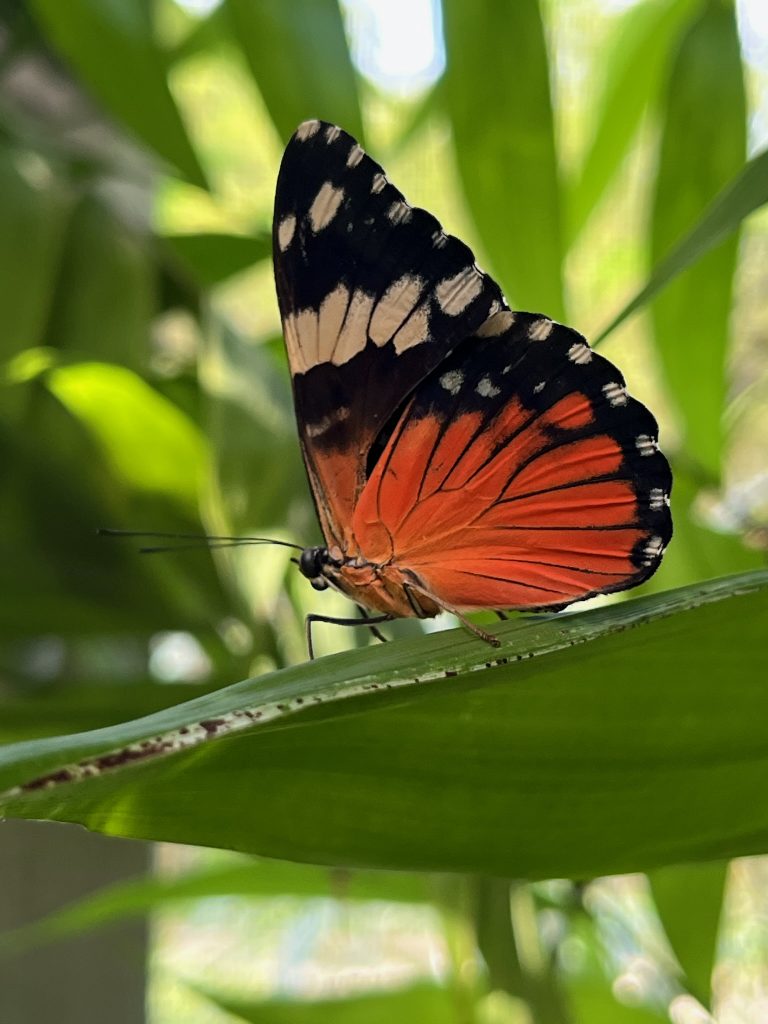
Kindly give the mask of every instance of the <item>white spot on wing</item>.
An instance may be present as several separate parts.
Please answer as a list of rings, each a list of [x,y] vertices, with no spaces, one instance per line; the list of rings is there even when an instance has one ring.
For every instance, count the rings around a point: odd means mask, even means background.
[[[351,148],[347,157],[346,164],[347,168],[353,168],[357,166],[364,156],[364,152],[361,146],[356,143]]]
[[[409,316],[394,336],[393,343],[398,354],[407,349],[417,345],[429,338],[429,306],[428,302],[424,302]]]
[[[533,389],[533,394],[539,394],[543,390],[546,385],[546,381],[542,380],[535,385]],[[505,371],[509,368],[505,368]]]
[[[670,502],[669,495],[666,494],[663,489],[654,487],[650,489],[648,501],[650,510],[657,511],[669,506]]]
[[[340,187],[334,187],[330,181],[325,181],[319,190],[309,210],[309,216],[313,231],[317,233],[328,225],[336,215],[344,197],[344,189]]]
[[[305,372],[318,363],[318,315],[313,309],[309,308],[286,316],[284,323],[285,342],[292,374]]]
[[[345,284],[339,284],[332,292],[327,295],[320,306],[318,332],[318,362],[330,362],[337,344],[349,303],[349,292]]]
[[[569,359],[573,362],[577,364],[583,365],[588,363],[592,360],[593,354],[591,350],[587,344],[583,342],[577,342],[572,344],[567,353]]]
[[[513,326],[515,319],[515,314],[507,310],[502,310],[489,317],[475,332],[475,337],[483,338],[500,336]]]
[[[412,217],[413,212],[409,205],[404,201],[396,201],[388,208],[387,215],[390,221],[395,224],[407,223]]]
[[[372,181],[371,190],[372,194],[378,194],[384,189],[388,182],[386,177],[382,172],[377,172],[374,176]]]
[[[296,132],[296,137],[301,141],[305,141],[314,135],[318,130],[320,126],[320,121],[316,120],[308,120],[302,123],[298,128]]]
[[[652,536],[645,544],[643,548],[643,561],[646,566],[651,565],[663,552],[664,548],[662,538],[658,536]]]
[[[379,347],[391,340],[406,319],[414,310],[422,295],[424,284],[420,277],[405,275],[392,284],[377,303],[372,315],[368,332],[371,340]]]
[[[528,332],[528,336],[531,340],[542,341],[546,340],[551,335],[554,326],[553,321],[547,318],[541,318],[534,321],[529,325]]]
[[[327,416],[315,423],[306,423],[304,429],[308,437],[313,438],[320,436],[338,424],[347,420],[350,415],[350,409],[347,407],[339,407]]]
[[[635,440],[636,447],[641,456],[651,455],[658,451],[657,441],[648,435],[638,435]]]
[[[493,384],[489,377],[484,376],[478,382],[475,389],[477,393],[482,397],[492,398],[497,396],[501,393],[499,388]]]
[[[278,227],[278,242],[281,252],[285,252],[291,243],[294,235],[296,224],[296,217],[292,214],[288,214],[281,221]]]
[[[458,394],[464,382],[464,376],[462,372],[458,370],[450,370],[443,374],[439,379],[440,385],[453,396]]]
[[[448,236],[441,230],[433,232],[432,239],[433,244],[436,248],[441,249],[445,246],[448,240]]]
[[[368,341],[368,327],[374,303],[374,297],[358,288],[352,295],[344,322],[329,361],[337,366],[343,365],[364,349]]]
[[[337,126],[333,125],[329,125],[325,130],[325,134],[326,142],[329,144],[335,141],[339,137],[341,129]]]
[[[474,265],[465,268],[452,277],[445,279],[436,286],[435,292],[438,303],[443,312],[451,316],[456,316],[463,312],[482,291],[483,287],[483,278]]]
[[[628,401],[628,395],[626,389],[621,385],[616,382],[610,382],[602,387],[603,393],[611,406],[625,406]]]

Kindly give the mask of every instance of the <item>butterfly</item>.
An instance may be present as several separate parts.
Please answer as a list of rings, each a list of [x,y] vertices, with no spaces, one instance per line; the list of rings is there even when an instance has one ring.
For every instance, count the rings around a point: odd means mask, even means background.
[[[670,465],[658,448],[658,426],[652,414],[628,393],[619,369],[591,349],[581,334],[540,314],[511,311],[498,285],[478,267],[470,249],[423,209],[412,207],[355,139],[334,124],[312,119],[301,124],[286,147],[277,181],[273,228],[274,269],[302,453],[325,544],[302,549],[298,567],[318,591],[331,585],[358,605],[364,618],[344,620],[314,614],[307,621],[311,654],[311,621],[375,624],[398,617],[428,618],[448,610],[491,645],[499,640],[465,618],[472,610],[561,609],[575,601],[636,586],[655,573],[672,533]]]

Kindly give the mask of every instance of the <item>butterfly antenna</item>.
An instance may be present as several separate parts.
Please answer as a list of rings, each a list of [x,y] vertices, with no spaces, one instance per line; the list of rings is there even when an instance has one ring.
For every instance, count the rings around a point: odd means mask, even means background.
[[[101,536],[105,536],[138,539],[158,539],[178,541],[191,541],[192,543],[147,546],[139,549],[140,553],[150,554],[193,549],[202,547],[213,549],[264,544],[287,547],[300,551],[304,550],[301,545],[276,539],[259,537],[233,537],[229,536],[155,531],[137,531],[107,528],[99,528],[96,533]]]

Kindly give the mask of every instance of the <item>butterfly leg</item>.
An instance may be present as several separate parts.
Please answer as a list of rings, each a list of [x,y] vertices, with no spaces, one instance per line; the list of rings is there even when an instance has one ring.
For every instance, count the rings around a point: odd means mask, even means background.
[[[305,631],[308,653],[310,660],[314,660],[314,649],[312,637],[312,626],[315,621],[343,626],[358,626],[363,625],[371,627],[383,622],[392,621],[393,615],[385,614],[374,616],[364,616],[360,618],[346,618],[309,614],[305,620]]]
[[[500,621],[508,621],[509,617],[506,612],[499,610],[495,610],[495,614],[496,614]]]
[[[377,627],[368,623],[368,628],[374,637],[381,642],[388,642],[389,638],[383,635]],[[356,605],[361,616],[361,621],[369,618],[366,611],[362,605]]]

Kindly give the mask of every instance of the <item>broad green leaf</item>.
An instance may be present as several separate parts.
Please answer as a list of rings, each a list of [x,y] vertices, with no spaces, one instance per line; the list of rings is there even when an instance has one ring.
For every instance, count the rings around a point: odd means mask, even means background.
[[[286,142],[299,124],[306,119],[319,118],[339,125],[363,142],[364,138],[355,74],[350,57],[337,0],[293,0],[289,5],[282,0],[224,0],[232,20],[232,36],[242,50],[270,115],[282,140]]]
[[[166,236],[165,241],[174,257],[200,287],[210,288],[247,269],[256,263],[271,256],[271,238],[266,234],[243,236],[210,233],[206,234],[187,234]]]
[[[394,1021],[401,1021],[405,1024],[443,1024],[459,1020],[456,1007],[450,990],[429,984],[422,984],[406,988],[341,998],[306,1000],[279,998],[264,1000],[249,1000],[199,989],[200,994],[205,996],[214,1006],[240,1021],[256,1024],[363,1024],[390,1024]]]
[[[668,867],[652,872],[649,878],[656,906],[671,946],[683,970],[688,989],[706,1008],[711,1006],[712,972],[716,962],[718,937],[721,919],[728,867],[727,863],[710,863]]]
[[[114,471],[133,489],[166,496],[194,514],[206,465],[206,451],[203,437],[191,420],[141,378],[124,367],[104,363],[86,362],[57,368],[46,375],[47,386],[69,411],[83,423],[102,447]]]
[[[768,811],[753,799],[768,783],[763,724],[767,698],[763,678],[768,575],[764,570],[572,615],[527,618],[496,627],[503,646],[494,652],[460,630],[338,655],[248,681],[123,726],[0,748],[0,808],[5,816],[75,821],[111,834],[234,848],[292,860],[378,867],[481,872],[512,877],[583,877],[649,868],[676,862],[765,852],[768,847]]]
[[[125,226],[107,204],[88,194],[73,212],[65,242],[61,269],[51,307],[46,342],[62,349],[100,359],[119,361],[138,370],[147,364],[151,323],[157,307],[156,271],[148,239]]]
[[[746,111],[739,41],[734,6],[713,0],[685,32],[673,64],[665,99],[661,145],[651,225],[651,253],[654,264],[695,223],[702,210],[743,165],[746,145]],[[727,388],[725,365],[738,237],[735,233],[688,268],[657,297],[651,307],[656,341],[669,390],[684,417],[686,450],[717,479],[720,469],[722,418]]]
[[[70,64],[78,76],[118,121],[192,182],[205,188],[204,175],[168,86],[164,56],[153,36],[150,9],[147,0],[125,4],[117,0],[32,0],[32,9],[49,42]]]
[[[62,243],[71,206],[71,196],[62,182],[56,180],[47,164],[35,154],[13,150],[4,145],[0,149],[0,307],[2,311],[2,329],[0,333],[0,359],[4,360],[25,348],[42,344],[44,330],[62,249]]]
[[[0,935],[0,952],[15,953],[31,946],[99,928],[111,923],[184,902],[213,897],[234,896],[257,898],[333,898],[355,901],[428,903],[436,896],[430,876],[401,872],[350,871],[270,860],[243,861],[238,858],[237,862],[167,878],[155,876],[120,883],[107,887],[28,926]]]
[[[462,0],[444,0],[447,65],[442,96],[452,123],[457,162],[466,198],[485,251],[514,307],[540,311],[564,320],[564,306],[561,277],[562,233],[559,184],[550,91],[550,73],[538,0],[524,0],[503,4],[468,4]]]
[[[616,20],[610,40],[602,52],[600,61],[604,70],[594,123],[594,131],[580,169],[568,195],[569,231],[571,241],[575,240],[610,183],[635,136],[643,115],[658,94],[670,54],[697,0],[648,0],[633,6]]]
[[[653,297],[659,293],[679,274],[721,243],[737,230],[744,219],[768,201],[768,150],[763,150],[749,161],[720,192],[704,212],[696,225],[656,264],[647,282],[600,334],[592,345],[596,345]]]

